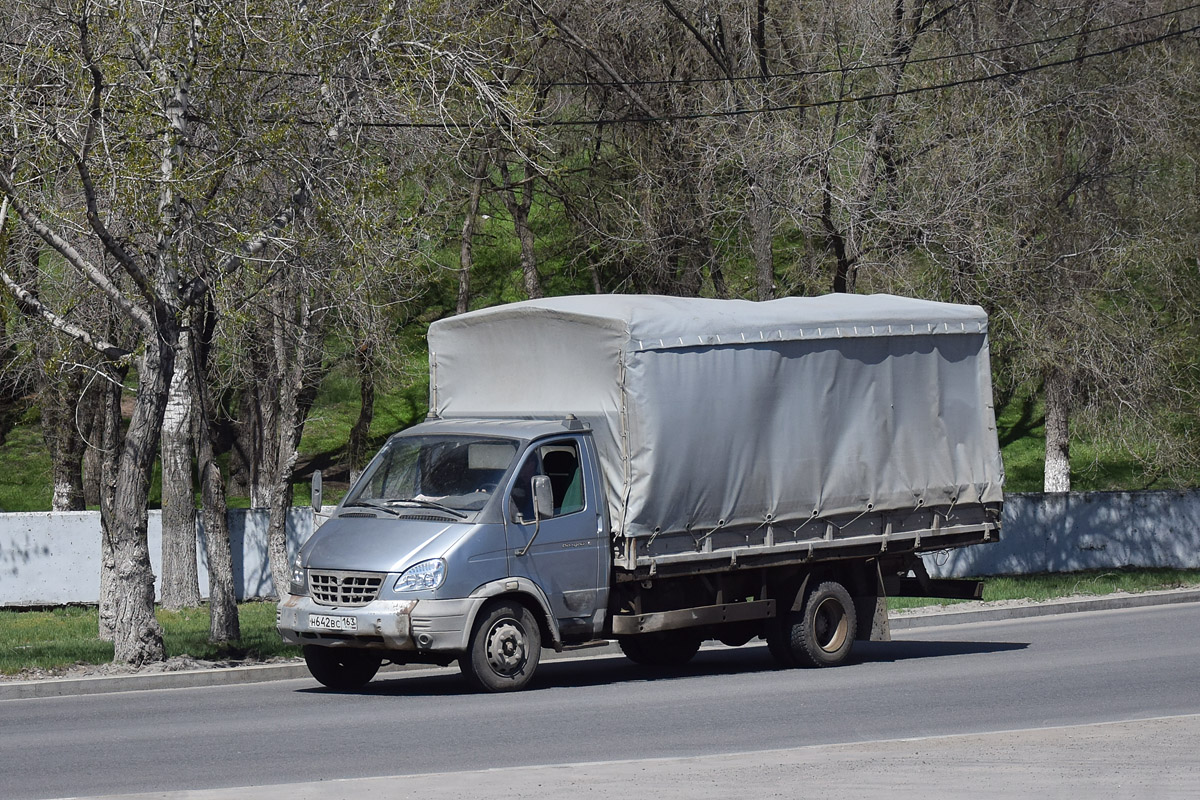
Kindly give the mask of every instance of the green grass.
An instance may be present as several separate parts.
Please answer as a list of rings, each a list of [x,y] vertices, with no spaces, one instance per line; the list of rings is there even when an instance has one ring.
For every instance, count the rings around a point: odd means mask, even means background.
[[[1123,591],[1132,593],[1188,587],[1200,587],[1200,570],[1150,569],[1122,569],[1090,570],[1067,573],[1048,573],[1018,576],[997,576],[984,578],[983,601],[1018,600],[1040,601],[1077,595],[1100,595]],[[928,598],[900,598],[889,598],[889,608],[896,610],[932,605],[951,605],[962,601]]]
[[[7,511],[32,511],[47,510],[51,508],[53,487],[51,458],[40,428],[40,421],[37,414],[28,414],[17,427],[10,432],[4,445],[0,450],[0,509]]]
[[[65,607],[42,611],[0,611],[0,673],[11,675],[29,669],[51,670],[78,664],[105,664],[113,659],[113,645],[97,638],[98,613],[95,607]],[[284,645],[275,628],[275,604],[271,602],[249,602],[238,605],[242,637],[238,642],[218,646],[208,642],[209,616],[207,607],[174,612],[158,610],[156,616],[164,631],[164,639],[168,657],[185,655],[202,660],[240,659],[258,660],[299,655],[299,648]]]

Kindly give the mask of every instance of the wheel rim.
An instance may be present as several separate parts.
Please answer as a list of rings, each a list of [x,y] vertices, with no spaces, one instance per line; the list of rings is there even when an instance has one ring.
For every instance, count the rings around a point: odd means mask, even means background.
[[[816,643],[821,650],[827,653],[836,653],[847,641],[849,624],[845,610],[837,599],[830,597],[823,600],[816,608],[814,614],[814,632]]]
[[[489,666],[495,674],[505,677],[512,677],[521,672],[528,660],[528,645],[525,630],[517,620],[510,618],[505,618],[495,622],[489,631],[486,644],[486,657]]]

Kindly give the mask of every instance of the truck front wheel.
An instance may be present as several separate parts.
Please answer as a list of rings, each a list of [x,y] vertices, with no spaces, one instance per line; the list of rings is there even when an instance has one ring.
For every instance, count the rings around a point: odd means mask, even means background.
[[[524,688],[532,678],[540,659],[541,651],[541,636],[538,624],[532,613],[524,605],[514,602],[500,602],[483,609],[474,625],[467,653],[459,659],[460,669],[469,682],[477,689],[490,692],[514,691]]]
[[[369,650],[346,648],[335,648],[307,645],[302,650],[308,668],[313,677],[326,687],[337,690],[353,690],[361,687],[370,681],[376,674],[382,662],[382,656]]]
[[[788,612],[780,616],[768,637],[768,645],[771,653],[782,666],[801,666],[824,667],[840,665],[848,658],[858,631],[854,604],[848,592],[839,582],[826,581],[809,590],[799,611]]]

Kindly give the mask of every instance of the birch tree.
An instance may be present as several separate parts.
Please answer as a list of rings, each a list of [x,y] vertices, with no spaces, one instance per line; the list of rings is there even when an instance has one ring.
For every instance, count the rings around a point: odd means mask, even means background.
[[[146,538],[146,501],[166,396],[173,371],[184,289],[172,254],[180,223],[173,187],[180,143],[185,134],[186,100],[198,50],[201,21],[193,6],[179,16],[144,16],[139,9],[86,3],[60,6],[20,6],[11,21],[3,68],[9,93],[2,146],[5,168],[0,170],[0,190],[6,215],[10,208],[67,269],[74,270],[126,317],[135,333],[128,341],[109,341],[77,320],[70,306],[54,308],[6,272],[1,277],[19,308],[116,363],[136,365],[138,380],[132,415],[122,442],[111,502],[104,504],[105,526],[115,572],[114,659],[136,665],[163,658],[162,633],[153,614],[155,591]],[[124,178],[132,160],[150,164],[156,137],[158,181],[146,169],[140,177],[159,188],[149,199]],[[118,100],[157,109],[162,131],[154,138],[154,113],[124,113]],[[177,47],[182,68],[172,73],[163,57],[165,43]],[[47,174],[55,174],[67,186],[46,188]],[[136,231],[133,221],[141,213],[154,222]]]
[[[2,219],[11,211],[61,264],[87,281],[92,298],[105,298],[126,318],[131,333],[112,340],[82,321],[74,304],[54,305],[6,271],[3,280],[18,307],[137,376],[132,414],[121,444],[111,503],[103,503],[116,585],[114,621],[115,658],[135,665],[163,657],[161,632],[153,616],[154,586],[146,539],[146,495],[188,310],[212,296],[228,299],[234,277],[245,287],[258,283],[264,310],[273,315],[276,364],[296,353],[300,361],[286,363],[283,418],[273,432],[281,446],[273,463],[277,475],[287,475],[305,400],[295,375],[321,345],[320,320],[339,299],[311,300],[325,285],[295,281],[306,259],[329,254],[303,245],[331,231],[313,221],[331,217],[354,192],[330,191],[371,167],[376,188],[386,182],[388,154],[359,159],[380,141],[365,134],[383,121],[396,123],[394,139],[454,110],[471,110],[478,123],[509,131],[522,114],[498,92],[489,63],[463,34],[455,10],[435,6],[403,13],[394,5],[285,6],[271,0],[229,8],[190,3],[161,8],[133,2],[80,3],[18,4],[6,24],[1,66],[5,96],[0,144]],[[272,527],[273,572],[286,581],[286,559]],[[288,346],[289,319],[303,335]],[[220,299],[218,313],[232,306]]]

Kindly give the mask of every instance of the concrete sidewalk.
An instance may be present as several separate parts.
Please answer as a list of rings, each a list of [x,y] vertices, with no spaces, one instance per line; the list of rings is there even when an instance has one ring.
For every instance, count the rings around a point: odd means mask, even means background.
[[[174,671],[146,671],[138,673],[17,681],[0,681],[0,701],[6,700],[160,689],[246,684],[268,681],[310,678],[305,662],[297,660],[285,663]],[[944,606],[932,606],[892,613],[891,630],[898,631],[936,626],[1000,621],[1042,616],[1182,603],[1200,603],[1200,589],[1178,589],[1134,594],[1120,593],[1089,598],[1067,598],[1043,602],[1013,601],[975,602]],[[621,653],[616,644],[610,644],[557,653],[544,650],[543,661],[592,655],[609,655]],[[385,666],[380,674],[413,669],[429,669],[427,665]]]

